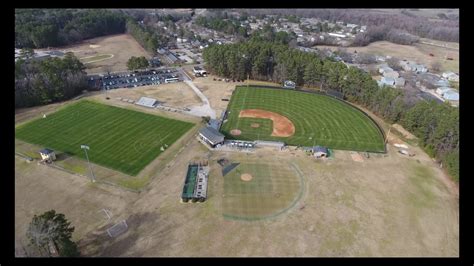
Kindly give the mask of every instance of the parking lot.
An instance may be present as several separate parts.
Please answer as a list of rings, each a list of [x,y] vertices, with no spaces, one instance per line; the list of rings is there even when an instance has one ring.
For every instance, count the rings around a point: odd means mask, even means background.
[[[157,85],[165,83],[178,82],[183,80],[182,76],[178,70],[173,68],[167,69],[152,69],[144,71],[137,71],[121,73],[112,73],[109,75],[92,75],[88,76],[89,81],[89,85],[97,89],[108,89],[106,90],[121,88],[130,88],[149,85]]]

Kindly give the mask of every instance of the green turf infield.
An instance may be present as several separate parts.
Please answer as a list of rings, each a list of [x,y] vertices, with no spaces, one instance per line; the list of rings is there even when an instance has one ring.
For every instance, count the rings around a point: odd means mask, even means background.
[[[244,87],[236,87],[227,110],[229,111],[227,121],[221,126],[221,131],[229,139],[252,140],[266,140],[283,141],[289,145],[296,145],[307,146],[320,145],[335,149],[360,151],[385,152],[383,135],[377,125],[363,112],[344,102],[325,95],[315,94],[295,91],[266,88]],[[271,119],[268,123],[256,122],[262,125],[254,129],[251,124],[255,118],[238,118],[240,111],[245,109],[261,109],[277,113],[286,117],[295,125],[295,135],[288,137],[277,137],[271,136]],[[234,129],[241,129],[241,135],[235,137],[229,133]]]
[[[79,145],[86,144],[91,148],[88,152],[90,161],[106,167],[114,169],[133,176],[137,175],[141,170],[163,152],[160,147],[170,146],[184,134],[194,126],[194,124],[153,115],[83,100],[65,107],[45,118],[40,118],[17,127],[16,132],[16,138],[28,142],[80,157],[85,159],[85,154]]]

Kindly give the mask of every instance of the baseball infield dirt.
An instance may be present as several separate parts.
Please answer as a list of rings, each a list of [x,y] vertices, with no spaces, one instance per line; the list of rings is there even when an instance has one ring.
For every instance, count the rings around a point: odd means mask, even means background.
[[[249,181],[252,180],[253,176],[252,178],[252,175],[245,173],[247,174],[242,174],[241,176],[241,180],[245,181]]]
[[[269,111],[257,109],[247,109],[240,111],[239,117],[260,118],[269,119],[273,121],[273,130],[271,136],[282,137],[288,137],[292,136],[295,132],[295,128],[293,123],[289,119],[284,116],[280,115],[280,114]]]
[[[232,129],[230,133],[235,136],[241,135],[241,130],[236,129]]]

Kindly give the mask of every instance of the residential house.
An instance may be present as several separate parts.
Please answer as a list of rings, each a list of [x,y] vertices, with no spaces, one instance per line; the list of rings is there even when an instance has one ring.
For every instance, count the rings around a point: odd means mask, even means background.
[[[459,93],[453,90],[449,90],[445,92],[444,92],[442,97],[446,100],[449,101],[459,101]]]
[[[451,72],[446,72],[442,74],[443,77],[450,81],[460,82],[459,81],[459,75],[455,74],[457,73]]]
[[[399,73],[396,71],[389,71],[385,70],[384,69],[383,74],[384,77],[397,78],[399,77]]]

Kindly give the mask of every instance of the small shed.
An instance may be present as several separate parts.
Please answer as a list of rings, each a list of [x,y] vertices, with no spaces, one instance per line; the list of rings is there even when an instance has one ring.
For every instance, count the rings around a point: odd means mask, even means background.
[[[318,146],[314,146],[312,150],[314,156],[317,158],[327,157],[328,155],[328,149],[326,147]]]
[[[43,160],[52,161],[56,160],[56,156],[54,151],[51,149],[46,148],[39,151],[39,152]]]

